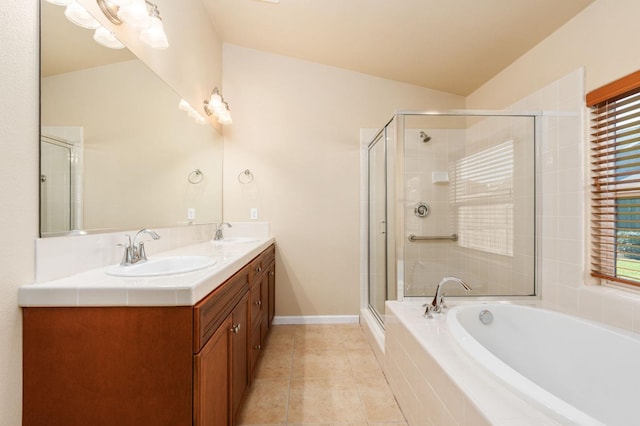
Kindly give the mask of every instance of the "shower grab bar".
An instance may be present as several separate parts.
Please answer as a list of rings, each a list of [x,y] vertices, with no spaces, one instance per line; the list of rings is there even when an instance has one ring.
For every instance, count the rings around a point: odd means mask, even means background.
[[[412,234],[407,237],[410,242],[423,241],[446,240],[457,241],[459,236],[455,233],[452,234],[448,236],[417,236]]]

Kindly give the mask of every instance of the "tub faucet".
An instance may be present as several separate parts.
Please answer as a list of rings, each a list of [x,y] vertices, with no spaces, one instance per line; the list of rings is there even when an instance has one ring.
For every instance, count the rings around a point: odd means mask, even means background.
[[[214,240],[219,241],[219,240],[223,240],[224,238],[222,230],[223,225],[227,225],[230,229],[232,226],[232,225],[226,222],[223,222],[218,225],[216,230],[215,233]]]
[[[423,305],[426,307],[424,315],[428,318],[432,318],[432,312],[440,313],[446,306],[444,299],[444,295],[442,292],[445,283],[450,282],[457,282],[461,286],[468,292],[472,289],[462,280],[456,277],[451,276],[447,276],[442,279],[437,286],[435,295],[431,303]]]
[[[146,254],[143,241],[137,242],[145,233],[155,240],[157,240],[161,237],[154,231],[146,228],[137,232],[132,242],[130,235],[126,235],[128,242],[122,246],[124,247],[124,254],[120,264],[123,266],[128,266],[148,260]]]

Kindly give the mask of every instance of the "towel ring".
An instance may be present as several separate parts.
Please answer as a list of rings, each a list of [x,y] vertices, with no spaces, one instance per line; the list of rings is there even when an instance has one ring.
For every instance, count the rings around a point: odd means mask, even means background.
[[[194,184],[198,184],[203,181],[204,175],[199,168],[193,171],[188,175],[188,179],[189,183]]]
[[[238,176],[238,181],[242,184],[248,184],[254,181],[254,176],[252,173],[249,169],[245,169],[245,170],[241,172]]]

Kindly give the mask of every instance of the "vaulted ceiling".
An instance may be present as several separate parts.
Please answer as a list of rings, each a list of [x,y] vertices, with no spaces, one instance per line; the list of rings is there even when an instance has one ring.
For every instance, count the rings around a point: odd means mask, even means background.
[[[590,4],[594,0],[281,0],[277,3],[257,0],[203,0],[217,31],[225,42],[311,61],[461,95],[468,95],[565,23]]]

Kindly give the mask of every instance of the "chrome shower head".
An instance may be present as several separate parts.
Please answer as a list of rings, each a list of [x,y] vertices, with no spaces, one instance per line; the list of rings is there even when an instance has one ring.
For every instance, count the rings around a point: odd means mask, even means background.
[[[427,143],[428,142],[431,140],[431,137],[423,131],[420,131],[419,133],[419,137],[421,138],[423,143]]]

